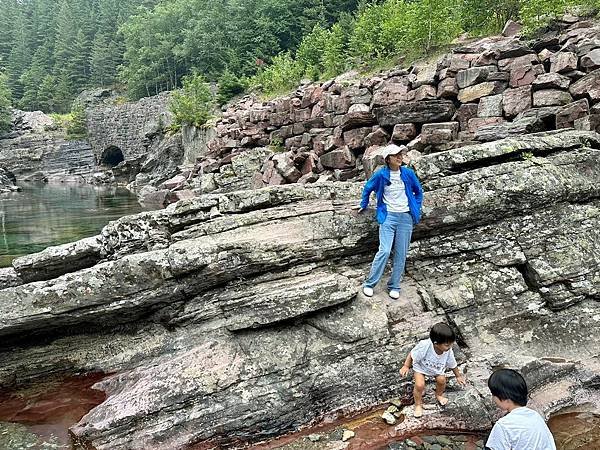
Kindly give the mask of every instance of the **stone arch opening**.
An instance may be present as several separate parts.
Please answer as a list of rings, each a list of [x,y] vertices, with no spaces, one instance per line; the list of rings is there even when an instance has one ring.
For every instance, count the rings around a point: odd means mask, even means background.
[[[99,161],[101,165],[111,167],[115,167],[120,163],[124,161],[124,157],[123,153],[119,147],[115,146],[109,146],[103,151]]]

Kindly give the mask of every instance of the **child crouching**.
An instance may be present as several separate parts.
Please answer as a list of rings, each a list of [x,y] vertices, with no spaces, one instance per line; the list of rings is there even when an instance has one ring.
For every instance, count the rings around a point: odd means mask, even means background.
[[[492,430],[486,443],[486,449],[495,450],[556,450],[554,439],[542,416],[535,411],[526,407],[528,400],[528,389],[525,379],[517,371],[509,369],[501,369],[494,372],[488,380],[488,386],[492,394],[494,403],[502,410],[509,413],[497,421]]]
[[[446,384],[445,372],[447,368],[451,369],[455,374],[457,382],[462,385],[466,384],[464,377],[457,366],[452,347],[456,340],[455,333],[446,323],[437,323],[430,329],[430,338],[421,341],[412,349],[400,371],[401,376],[406,377],[412,365],[414,373],[414,388],[413,392],[415,404],[414,417],[421,417],[423,413],[423,396],[425,388],[425,376],[435,376],[436,384],[436,400],[442,406],[447,404],[448,400],[444,395]]]

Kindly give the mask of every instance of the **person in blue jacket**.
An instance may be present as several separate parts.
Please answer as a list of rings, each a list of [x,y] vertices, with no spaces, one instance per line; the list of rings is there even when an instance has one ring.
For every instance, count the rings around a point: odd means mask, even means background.
[[[369,297],[373,295],[373,290],[381,278],[393,247],[394,252],[391,276],[387,285],[389,294],[392,299],[399,298],[401,281],[412,234],[413,226],[419,222],[423,197],[423,191],[415,172],[402,164],[408,151],[407,147],[390,144],[383,149],[383,155],[386,166],[375,172],[365,185],[363,190],[359,213],[365,211],[368,206],[370,194],[375,192],[377,202],[376,213],[376,218],[379,224],[379,249],[374,258],[369,275],[363,284],[363,293]]]

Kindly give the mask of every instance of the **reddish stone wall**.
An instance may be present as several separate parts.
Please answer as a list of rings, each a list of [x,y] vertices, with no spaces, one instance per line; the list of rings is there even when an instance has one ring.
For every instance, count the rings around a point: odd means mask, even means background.
[[[275,153],[268,157],[259,173],[254,174],[255,184],[281,184],[291,182],[313,182],[319,179],[344,180],[363,177],[363,169],[368,173],[380,162],[379,149],[390,142],[407,145],[412,151],[424,153],[440,151],[471,143],[495,140],[513,135],[571,127],[583,130],[600,130],[600,27],[588,20],[562,24],[562,29],[550,32],[531,42],[515,37],[495,37],[464,44],[433,63],[395,70],[363,79],[354,79],[347,75],[327,82],[304,85],[288,96],[264,102],[250,96],[230,106],[216,125],[216,137],[207,144],[211,152],[200,163],[204,173],[217,171],[239,154],[256,147],[268,147]]]

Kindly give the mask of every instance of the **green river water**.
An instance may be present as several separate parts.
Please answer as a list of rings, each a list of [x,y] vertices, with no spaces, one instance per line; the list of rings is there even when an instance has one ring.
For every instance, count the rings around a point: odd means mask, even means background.
[[[7,267],[15,257],[40,251],[49,246],[56,245],[95,235],[110,221],[129,214],[140,212],[142,208],[137,202],[136,196],[126,189],[121,187],[94,186],[81,184],[29,184],[21,186],[23,191],[7,194],[0,194],[0,267]]]

